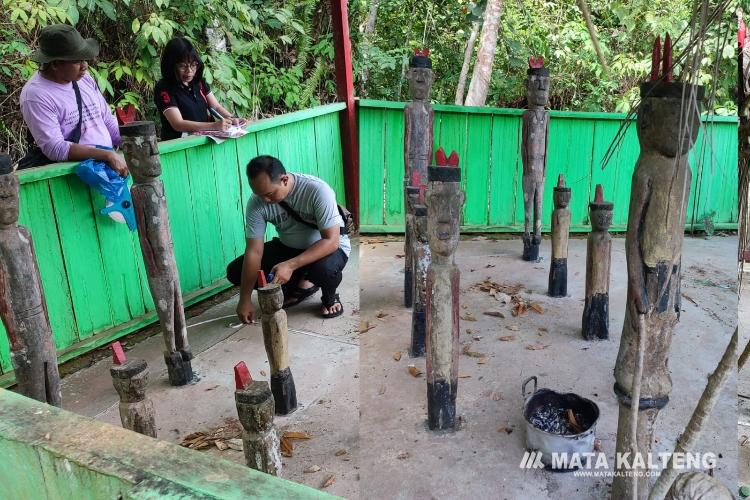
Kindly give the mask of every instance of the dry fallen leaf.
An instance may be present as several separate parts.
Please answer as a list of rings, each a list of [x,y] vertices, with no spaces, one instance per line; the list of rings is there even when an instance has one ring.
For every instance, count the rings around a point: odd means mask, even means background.
[[[508,325],[506,328],[512,331],[519,331],[520,329],[521,328],[517,325]]]
[[[515,337],[514,335],[509,335],[505,336],[501,336],[498,340],[503,341],[512,341],[516,338]]]
[[[347,450],[342,448],[336,451],[335,456],[340,456],[344,455],[348,453]]]
[[[321,467],[317,465],[313,465],[303,470],[304,473],[313,473],[317,472],[321,470]]]
[[[513,427],[507,426],[502,426],[497,429],[497,432],[505,432],[506,434],[510,434],[514,431]]]
[[[526,346],[526,349],[529,350],[541,350],[546,348],[550,346],[548,345],[538,343],[536,344],[531,344]]]
[[[396,254],[395,257],[398,258],[404,258],[405,256],[405,254]]]
[[[370,325],[368,321],[364,321],[360,323],[359,333],[365,333],[372,329],[376,327],[378,325]]]
[[[601,442],[599,439],[595,439],[594,444],[594,451],[600,452],[604,451],[602,449]]]
[[[529,307],[539,314],[543,314],[544,312],[544,308],[539,303],[535,302],[529,305]]]
[[[463,374],[459,374],[458,377],[460,379],[471,378],[471,375]]]
[[[385,385],[381,385],[378,391],[378,395],[382,395],[385,394],[386,390],[386,386]]]
[[[209,387],[204,390],[206,391],[210,391],[215,389],[221,386],[219,385],[215,385],[210,387]]]
[[[500,318],[505,318],[504,314],[502,312],[496,311],[486,311],[482,313],[488,316]]]
[[[394,353],[393,358],[396,361],[400,361],[402,355],[400,351],[398,351]]]
[[[260,373],[261,376],[265,376],[268,374],[264,371],[266,370],[261,370]]]
[[[387,317],[388,315],[389,314],[382,312],[384,311],[379,311],[376,316],[377,319],[381,319]]]
[[[498,401],[502,399],[502,394],[496,391],[493,391],[490,395],[490,399],[491,399],[494,401]]]
[[[230,448],[237,451],[243,451],[244,447],[242,439],[236,438],[234,439],[230,439],[226,441],[227,446]]]
[[[575,417],[573,410],[569,408],[569,409],[566,410],[566,416],[568,421],[573,429],[577,434],[583,431],[582,430]]]
[[[419,377],[422,373],[420,369],[413,365],[409,365],[408,368],[408,372],[414,377]]]
[[[473,339],[475,341],[479,341],[484,337],[480,336],[474,336]]]
[[[283,437],[290,439],[294,439],[307,440],[311,438],[311,437],[308,433],[301,431],[286,431],[283,433]]]
[[[400,451],[397,456],[398,459],[402,460],[407,459],[410,457],[410,453],[406,451]]]
[[[465,332],[468,334],[473,334],[476,330],[471,328],[467,328]]]
[[[218,440],[214,442],[214,443],[219,450],[222,451],[223,451],[230,447],[223,441]]]
[[[463,354],[471,357],[484,358],[486,357],[486,354],[473,351],[470,350],[471,345],[470,344],[466,344],[462,350]]]
[[[282,456],[287,457],[293,457],[293,445],[291,440],[283,436],[280,440],[280,447]]]
[[[489,358],[487,357],[483,357],[478,360],[478,364],[486,364],[489,360]]]
[[[540,327],[538,328],[539,332],[545,332],[545,333],[549,331],[548,328],[544,327]]]
[[[469,321],[477,321],[475,317],[471,314],[469,313],[467,313],[462,316],[461,317],[462,320]]]
[[[324,482],[321,487],[321,489],[324,488],[326,488],[332,485],[335,481],[335,475],[330,475]]]

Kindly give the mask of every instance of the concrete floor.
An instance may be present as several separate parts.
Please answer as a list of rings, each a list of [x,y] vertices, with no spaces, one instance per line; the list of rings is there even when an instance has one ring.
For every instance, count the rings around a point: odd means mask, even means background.
[[[411,362],[424,372],[424,359],[408,358],[411,312],[403,307],[403,243],[383,242],[383,238],[363,238],[360,244],[361,319],[376,327],[361,335],[361,393],[360,442],[361,488],[364,498],[469,498],[515,499],[558,498],[595,499],[608,498],[611,478],[579,478],[570,474],[518,469],[526,445],[520,385],[530,375],[538,375],[541,387],[575,392],[598,403],[601,413],[596,434],[602,449],[613,464],[618,405],[612,390],[614,369],[624,312],[626,285],[624,238],[614,239],[610,298],[611,336],[609,341],[587,342],[581,338],[580,329],[585,283],[585,238],[570,241],[568,298],[553,299],[546,295],[549,264],[549,240],[543,242],[541,263],[528,263],[520,260],[521,244],[519,239],[494,241],[479,237],[461,243],[455,259],[461,271],[461,315],[471,314],[477,321],[461,320],[461,341],[473,351],[485,354],[487,360],[461,355],[457,410],[463,422],[458,432],[436,433],[426,429],[426,386],[424,377],[414,378],[407,370]],[[682,316],[673,341],[669,364],[674,385],[669,405],[661,412],[657,423],[655,452],[671,451],[704,387],[706,379],[722,355],[736,323],[736,237],[715,237],[711,239],[686,238],[683,252]],[[736,376],[732,376],[695,451],[714,452],[720,456],[714,475],[736,492],[737,450],[735,445],[736,407]],[[487,293],[469,290],[470,286],[487,278],[503,284],[523,283],[523,296],[544,306],[544,314],[529,312],[517,318]],[[489,310],[505,312],[505,320],[482,314]],[[534,343],[549,346],[539,351],[525,348]],[[514,341],[498,341],[500,336],[514,335]],[[403,354],[399,362],[393,358],[396,352]],[[500,428],[512,428],[510,435]]]
[[[358,253],[355,241],[352,254],[344,272],[344,279],[339,290],[345,312],[342,316],[329,320],[320,319],[320,293],[288,311],[290,364],[294,378],[300,407],[289,416],[275,418],[276,429],[303,431],[313,436],[309,441],[294,441],[293,457],[283,459],[282,477],[317,488],[332,474],[336,481],[324,491],[352,499],[359,496],[359,427],[358,423],[359,403],[359,312]],[[127,353],[128,357],[146,359],[150,368],[149,398],[154,402],[159,439],[178,442],[193,432],[210,430],[237,416],[234,400],[233,366],[243,359],[255,380],[268,380],[270,375],[260,324],[239,326],[234,312],[237,300],[236,296],[189,320],[189,338],[195,357],[191,365],[198,376],[195,383],[181,387],[169,386],[162,354],[164,344],[159,334],[133,346]],[[110,357],[63,379],[63,408],[120,426],[117,395],[113,388],[109,373]],[[226,459],[245,463],[241,451],[212,449],[195,453],[213,453]],[[314,465],[321,467],[319,472],[304,474],[303,470]]]

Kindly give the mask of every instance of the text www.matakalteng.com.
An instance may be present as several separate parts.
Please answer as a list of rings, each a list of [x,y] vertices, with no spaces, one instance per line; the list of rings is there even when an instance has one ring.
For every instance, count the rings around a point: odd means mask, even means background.
[[[598,470],[577,470],[573,472],[573,477],[606,477],[610,478],[615,477],[633,477],[634,474],[639,477],[655,477],[659,475],[660,471],[626,471]]]

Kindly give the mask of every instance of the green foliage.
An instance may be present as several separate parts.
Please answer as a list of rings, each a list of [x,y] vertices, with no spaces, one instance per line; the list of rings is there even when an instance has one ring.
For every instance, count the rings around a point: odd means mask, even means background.
[[[681,0],[587,0],[610,71],[608,75],[599,64],[583,18],[574,1],[558,2],[547,0],[504,0],[491,84],[487,105],[503,107],[519,107],[525,103],[524,79],[529,55],[542,55],[551,71],[550,107],[557,109],[588,111],[626,111],[638,94],[638,85],[650,71],[651,48],[655,37],[669,32],[676,41],[675,54],[685,49],[688,35],[679,36],[688,24],[692,2]],[[408,100],[408,87],[404,78],[408,57],[416,47],[430,47],[435,77],[432,94],[433,102],[453,103],[469,32],[484,6],[464,0],[449,3],[430,0],[396,0],[380,3],[374,34],[356,45],[356,76],[368,71],[367,89],[360,88],[369,98],[391,100]],[[733,5],[722,20],[712,26],[703,45],[700,66],[700,82],[714,87],[716,112],[724,114],[736,113],[735,97],[736,77],[736,21],[731,15],[734,10]],[[364,24],[370,0],[353,2],[354,25]]]
[[[37,68],[29,59],[41,26],[62,22],[72,24],[85,36],[97,39],[101,47],[99,59],[88,69],[112,107],[134,104],[141,116],[158,122],[153,102],[153,85],[160,76],[159,61],[163,47],[173,36],[185,36],[194,43],[206,66],[205,76],[219,101],[237,115],[258,118],[336,100],[333,72],[333,50],[328,2],[301,0],[293,4],[278,0],[0,0],[0,56],[4,62],[0,66],[0,150],[7,150],[17,158],[23,148],[24,129],[18,105],[19,90]],[[213,50],[206,28],[212,28],[226,38],[227,52]]]

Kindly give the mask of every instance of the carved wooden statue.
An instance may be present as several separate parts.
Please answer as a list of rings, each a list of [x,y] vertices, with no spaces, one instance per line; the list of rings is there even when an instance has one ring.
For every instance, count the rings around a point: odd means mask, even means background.
[[[405,229],[404,252],[405,256],[404,283],[404,303],[405,307],[412,307],[414,290],[413,275],[414,264],[413,260],[414,246],[414,206],[417,202],[420,190],[420,187],[410,186],[405,182]]]
[[[414,302],[412,316],[411,356],[415,357],[424,356],[425,352],[425,308],[427,293],[427,271],[431,258],[430,248],[428,244],[427,229],[427,207],[421,204],[414,206],[414,220],[415,236],[413,257],[414,261]]]
[[[193,356],[188,342],[183,303],[174,252],[163,182],[158,178],[161,174],[161,166],[154,124],[150,122],[134,122],[121,127],[122,147],[133,178],[131,193],[135,211],[140,243],[150,289],[163,332],[166,348],[164,356],[167,365],[170,384],[177,386],[187,384],[193,377],[191,362]]]
[[[276,414],[285,415],[294,411],[297,407],[296,389],[289,363],[287,314],[282,308],[284,300],[281,284],[265,284],[265,277],[259,281],[258,300],[261,311],[261,322],[265,347],[270,365],[271,377],[271,389],[274,398]],[[263,273],[262,269],[259,274]]]
[[[558,183],[553,192],[554,209],[552,215],[551,233],[552,253],[548,286],[548,294],[553,297],[565,297],[567,293],[567,264],[570,221],[570,211],[568,207],[571,196],[571,188],[565,187],[563,174],[559,174]]]
[[[543,61],[541,57],[536,59],[530,58],[525,82],[529,109],[523,113],[522,124],[522,156],[523,170],[522,185],[524,196],[524,212],[523,259],[527,261],[537,261],[541,239],[541,225],[543,196],[546,171],[549,119],[549,112],[544,109],[548,102],[549,86],[549,70],[543,67]]]
[[[113,364],[110,369],[113,384],[120,398],[119,409],[122,426],[127,429],[152,437],[157,437],[154,408],[151,400],[147,398],[145,393],[148,382],[148,368],[145,360],[127,360],[123,350],[119,342],[114,342],[112,346],[113,354]]]
[[[734,499],[733,493],[717,479],[701,471],[694,471],[690,472],[684,472],[679,475],[666,495],[665,500],[730,500]]]
[[[409,189],[418,190],[420,186],[426,184],[427,170],[432,156],[433,138],[433,110],[429,102],[429,96],[433,80],[432,65],[429,56],[429,49],[416,50],[410,61],[410,66],[406,76],[409,81],[409,87],[412,101],[405,106],[404,115],[404,158],[405,172],[404,176],[405,198],[405,244],[404,248],[405,258],[404,299],[405,307],[411,307],[413,299],[411,295],[413,291],[413,261],[412,257],[413,245],[413,229],[412,225],[413,207],[409,200]]]
[[[19,180],[13,171],[10,157],[2,154],[0,158],[0,312],[9,342],[11,360],[18,386],[18,392],[28,397],[56,406],[61,406],[61,392],[55,347],[31,235],[25,227],[17,224],[19,215]]]
[[[680,295],[680,264],[686,213],[691,180],[688,154],[696,139],[700,127],[699,104],[703,98],[703,87],[671,81],[671,46],[666,40],[663,79],[641,84],[641,104],[638,110],[637,124],[640,152],[633,176],[626,240],[628,279],[627,307],[615,370],[615,391],[620,404],[617,439],[617,452],[629,452],[636,443],[639,453],[646,455],[651,449],[654,427],[659,410],[667,404],[672,386],[668,368],[668,356],[673,330],[679,319]],[[639,335],[643,335],[645,345],[637,427],[637,443],[631,442],[631,389],[635,371]],[[631,478],[614,477],[612,498],[632,498]],[[638,498],[646,498],[646,475],[638,481]],[[659,67],[658,58],[654,58],[654,66]]]
[[[427,213],[427,232],[431,258],[427,274],[426,327],[426,362],[428,425],[431,430],[455,429],[459,346],[459,289],[460,271],[453,261],[459,240],[459,228],[465,195],[460,186],[461,172],[458,166],[458,155],[453,151],[445,166],[430,167],[428,173],[428,183],[426,195]]]
[[[235,399],[239,420],[243,428],[242,438],[244,454],[248,467],[273,475],[278,475],[282,468],[279,438],[273,423],[274,413],[274,399],[267,383],[263,381],[253,381],[244,362],[240,362],[234,367],[236,388]]]
[[[589,203],[589,217],[591,221],[592,229],[587,238],[586,284],[585,301],[582,323],[582,333],[584,338],[588,340],[599,339],[607,339],[609,335],[609,292],[611,249],[611,237],[608,231],[612,221],[613,211],[613,203],[604,201],[602,186],[597,184],[595,192],[595,200]]]

